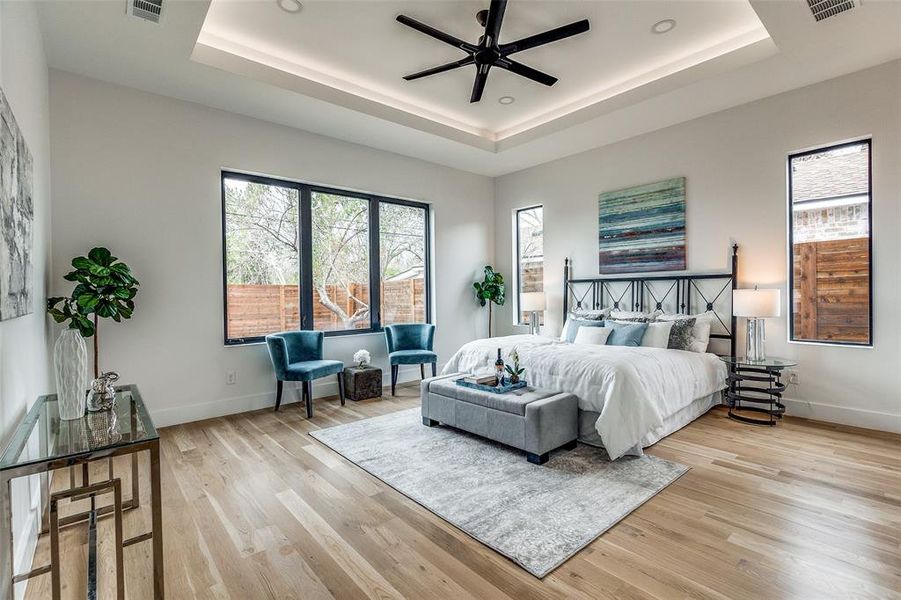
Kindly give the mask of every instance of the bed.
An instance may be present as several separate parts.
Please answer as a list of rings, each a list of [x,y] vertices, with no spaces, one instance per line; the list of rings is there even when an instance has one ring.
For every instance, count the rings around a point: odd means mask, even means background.
[[[632,278],[572,278],[570,260],[565,263],[564,317],[573,311],[613,307],[618,309],[686,315],[704,312],[715,316],[708,352],[638,347],[578,345],[543,336],[519,335],[476,340],[465,345],[445,364],[444,373],[475,372],[493,365],[499,347],[506,357],[515,347],[530,385],[574,393],[579,399],[580,442],[604,447],[611,459],[637,453],[691,422],[719,403],[727,380],[727,367],[717,354],[735,354],[735,318],[732,314],[731,293],[737,279],[737,246],[732,247],[732,272],[668,275]]]

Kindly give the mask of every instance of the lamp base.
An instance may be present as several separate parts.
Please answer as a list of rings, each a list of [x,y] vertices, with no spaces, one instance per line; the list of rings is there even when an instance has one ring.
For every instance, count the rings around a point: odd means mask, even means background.
[[[765,320],[760,318],[747,318],[747,324],[746,347],[746,358],[750,361],[763,361],[766,359],[765,346]]]
[[[529,320],[530,334],[535,335],[540,335],[540,311],[530,311],[529,316]]]

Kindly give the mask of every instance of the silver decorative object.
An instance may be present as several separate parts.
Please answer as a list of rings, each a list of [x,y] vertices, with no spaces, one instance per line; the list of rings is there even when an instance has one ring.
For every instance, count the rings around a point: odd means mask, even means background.
[[[62,420],[70,420],[79,419],[84,415],[87,389],[87,351],[84,339],[78,330],[72,329],[64,329],[54,344],[53,355],[59,415]]]
[[[118,422],[118,416],[115,410],[104,410],[97,412],[89,412],[86,418],[89,434],[88,439],[88,443],[91,449],[102,447],[117,443],[121,440],[122,437]]]
[[[113,385],[119,378],[118,374],[114,372],[107,372],[102,374],[91,382],[91,390],[87,407],[89,411],[98,411],[109,410],[114,406],[116,398],[116,393]]]

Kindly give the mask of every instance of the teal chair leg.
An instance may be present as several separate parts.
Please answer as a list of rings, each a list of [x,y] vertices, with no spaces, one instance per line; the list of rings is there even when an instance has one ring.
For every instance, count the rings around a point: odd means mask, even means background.
[[[277,380],[277,394],[275,407],[275,411],[278,411],[281,403],[283,388],[283,380]]]
[[[339,372],[337,375],[338,387],[338,392],[340,403],[343,407],[345,404],[345,393],[343,372]]]

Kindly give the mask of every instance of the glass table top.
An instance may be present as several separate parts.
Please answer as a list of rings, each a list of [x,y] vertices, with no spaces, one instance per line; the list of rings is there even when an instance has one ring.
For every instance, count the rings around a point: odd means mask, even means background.
[[[760,360],[753,360],[743,357],[722,356],[720,359],[727,363],[738,366],[761,367],[772,367],[777,368],[797,366],[797,362],[789,359],[774,357],[770,357]]]
[[[160,438],[147,412],[137,387],[133,385],[116,386],[116,404],[110,411],[86,412],[82,418],[73,420],[62,420],[59,415],[57,398],[55,394],[40,397],[31,408],[25,418],[18,426],[0,460],[0,470],[77,456],[82,454],[117,448]]]

